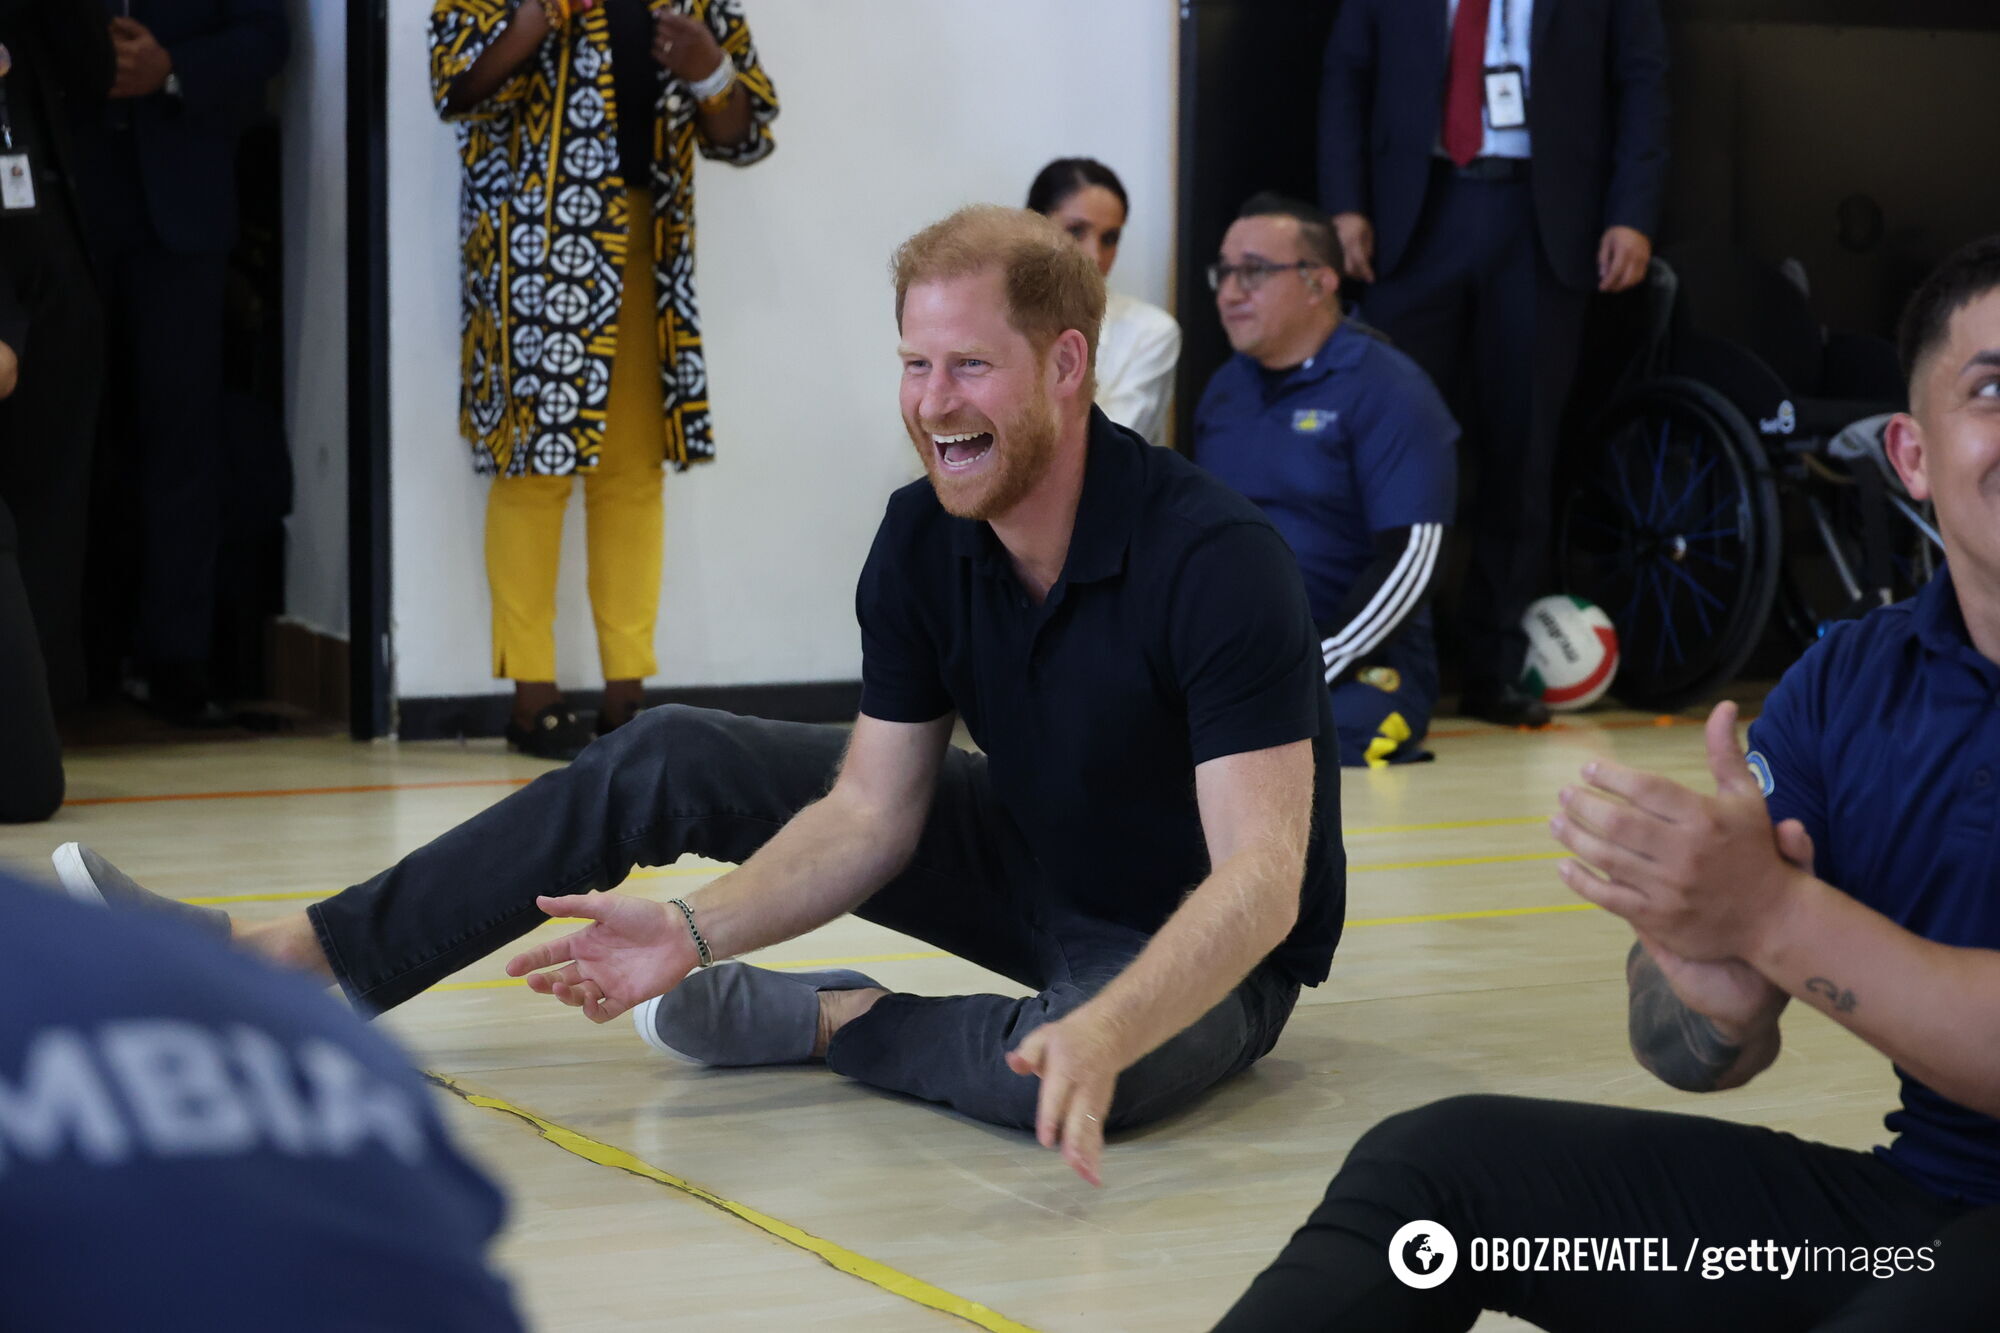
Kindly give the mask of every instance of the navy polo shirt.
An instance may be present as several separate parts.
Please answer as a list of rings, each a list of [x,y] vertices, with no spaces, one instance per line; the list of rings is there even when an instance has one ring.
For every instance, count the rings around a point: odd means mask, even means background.
[[[1236,353],[1211,378],[1195,415],[1194,460],[1261,508],[1296,552],[1315,621],[1330,633],[1350,588],[1376,557],[1374,533],[1420,523],[1451,523],[1455,504],[1457,425],[1431,381],[1410,358],[1349,321],[1343,321],[1306,364],[1277,376],[1246,355]],[[1428,606],[1411,618],[1407,628],[1428,631]]]
[[[1195,793],[1194,766],[1211,759],[1311,739],[1316,767],[1314,822],[1297,923],[1271,961],[1305,985],[1324,980],[1344,917],[1344,858],[1339,831],[1337,746],[1317,641],[1295,563],[1282,538],[1253,506],[1171,451],[1155,449],[1093,408],[1083,488],[1064,569],[1041,605],[1030,599],[988,524],[948,515],[925,480],[894,493],[856,591],[864,654],[862,713],[884,721],[925,722],[956,711],[987,756],[991,787],[1058,895],[1095,918],[1154,933],[1211,869]]]
[[[1799,818],[1814,840],[1816,875],[1913,932],[1946,945],[2000,950],[2000,669],[1971,644],[1948,572],[1940,574],[1913,599],[1836,626],[1784,676],[1749,731],[1751,764],[1763,785],[1772,820]],[[1881,1153],[1904,1173],[1941,1195],[2000,1204],[2000,1121],[1949,1101],[1899,1068],[1902,1108],[1885,1119],[1897,1138]]]

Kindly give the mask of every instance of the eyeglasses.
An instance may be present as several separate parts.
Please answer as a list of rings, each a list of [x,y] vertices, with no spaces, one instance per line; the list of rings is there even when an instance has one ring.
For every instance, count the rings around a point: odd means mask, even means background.
[[[1279,272],[1308,270],[1322,266],[1311,261],[1298,261],[1290,264],[1272,264],[1259,262],[1234,265],[1214,262],[1207,267],[1206,274],[1211,290],[1219,292],[1223,285],[1232,277],[1236,278],[1246,293],[1255,293],[1269,277]]]

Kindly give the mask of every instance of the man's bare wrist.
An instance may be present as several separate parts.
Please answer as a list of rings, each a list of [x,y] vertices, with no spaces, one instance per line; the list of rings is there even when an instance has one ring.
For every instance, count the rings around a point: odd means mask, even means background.
[[[1785,955],[1792,944],[1802,937],[1800,920],[1813,911],[1819,896],[1827,887],[1809,872],[1787,865],[1783,886],[1774,894],[1772,903],[1765,913],[1742,956],[1743,960],[1768,979],[1781,975]]]

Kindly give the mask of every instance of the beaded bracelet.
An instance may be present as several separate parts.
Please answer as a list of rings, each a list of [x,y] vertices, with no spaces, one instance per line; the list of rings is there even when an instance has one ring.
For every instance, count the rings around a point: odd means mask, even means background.
[[[683,899],[675,898],[668,901],[679,909],[683,915],[698,953],[700,967],[709,967],[714,963],[708,944],[696,924],[692,909]]]

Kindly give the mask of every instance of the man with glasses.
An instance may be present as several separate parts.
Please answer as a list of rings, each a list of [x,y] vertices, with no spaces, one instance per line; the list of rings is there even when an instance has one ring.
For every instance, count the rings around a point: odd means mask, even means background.
[[[1299,561],[1318,632],[1344,766],[1378,766],[1432,757],[1421,746],[1438,693],[1438,676],[1427,597],[1455,500],[1457,426],[1424,372],[1367,328],[1342,317],[1339,302],[1340,245],[1325,213],[1303,202],[1264,192],[1249,200],[1224,238],[1221,259],[1208,268],[1220,315],[1235,353],[1213,376],[1195,414],[1194,460],[1257,504],[1290,544]]]

